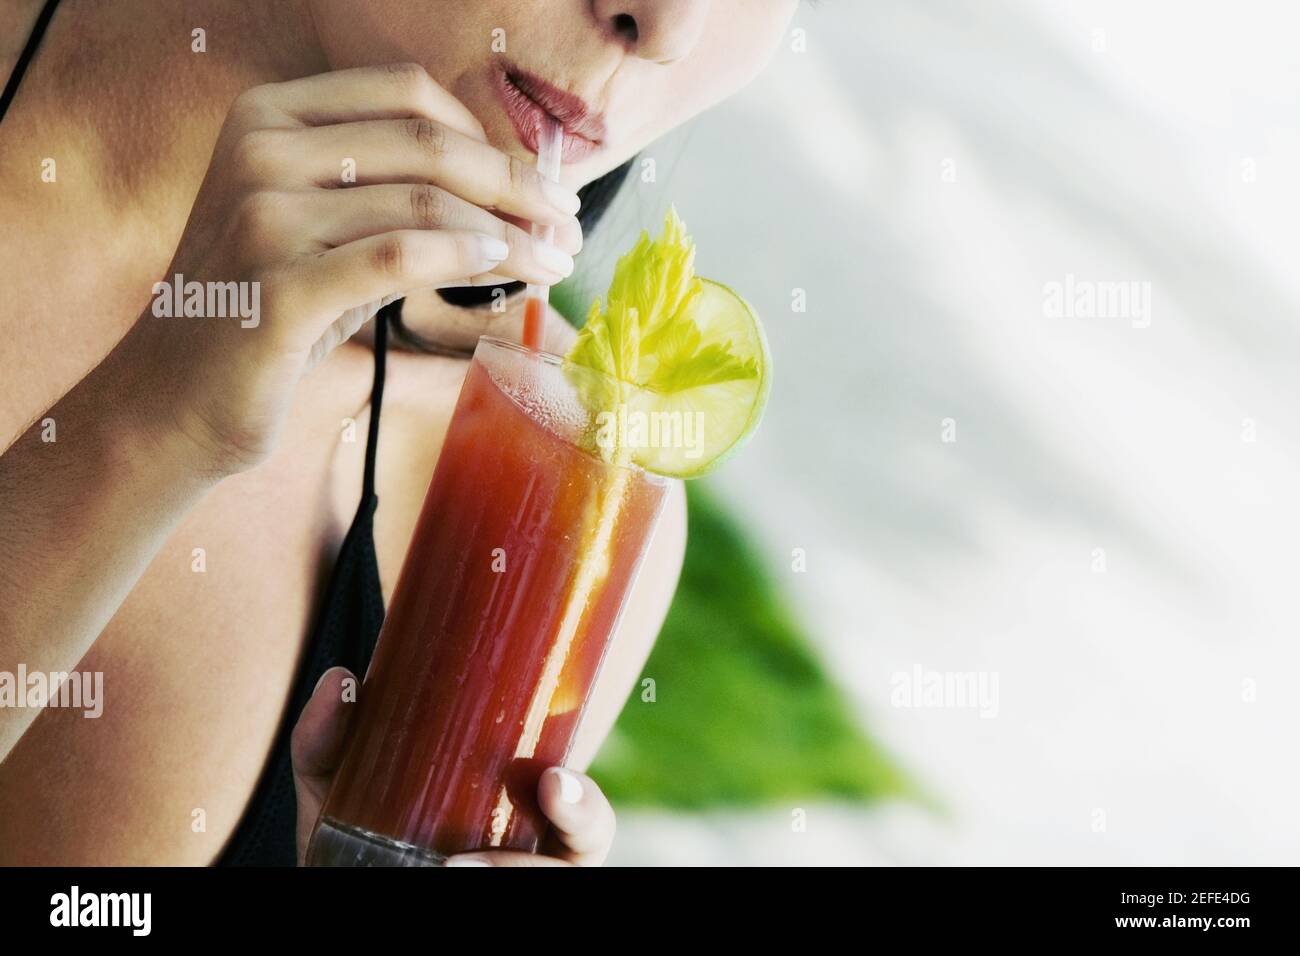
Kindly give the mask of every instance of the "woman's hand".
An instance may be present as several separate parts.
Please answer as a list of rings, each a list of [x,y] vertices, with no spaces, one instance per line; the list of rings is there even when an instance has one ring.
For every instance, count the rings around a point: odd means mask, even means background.
[[[384,304],[416,289],[517,279],[551,285],[570,273],[581,241],[576,193],[542,180],[534,167],[491,146],[475,117],[416,64],[340,71],[251,89],[236,100],[223,124],[207,174],[164,282],[235,283],[259,309],[253,317],[165,317],[147,309],[125,341],[134,362],[148,370],[149,416],[161,427],[192,439],[199,465],[220,476],[251,468],[269,456],[299,378],[347,339]],[[556,226],[556,245],[535,243],[519,223],[538,222]]]
[[[539,806],[553,826],[539,854],[486,850],[454,856],[446,862],[448,866],[599,866],[608,854],[615,831],[615,812],[592,778],[564,768],[551,768],[542,775],[538,793]],[[307,844],[335,772],[343,756],[353,704],[343,703],[343,682],[354,677],[346,668],[334,667],[323,675],[292,733],[291,751],[297,797],[297,836],[299,865],[304,861]]]

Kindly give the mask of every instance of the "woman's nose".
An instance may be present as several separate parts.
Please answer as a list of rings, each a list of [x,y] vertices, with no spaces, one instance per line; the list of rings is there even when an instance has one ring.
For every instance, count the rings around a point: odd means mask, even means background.
[[[622,43],[633,56],[653,62],[667,64],[683,59],[696,45],[703,31],[712,0],[593,0],[595,15],[615,41]]]

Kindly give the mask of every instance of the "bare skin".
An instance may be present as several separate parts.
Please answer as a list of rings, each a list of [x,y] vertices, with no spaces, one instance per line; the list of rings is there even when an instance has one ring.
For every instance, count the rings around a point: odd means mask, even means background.
[[[358,328],[381,297],[408,294],[410,324],[426,335],[452,329],[518,335],[520,302],[502,315],[454,309],[424,289],[454,280],[560,279],[513,224],[551,215],[562,255],[581,248],[576,222],[528,184],[490,195],[474,176],[527,152],[477,96],[474,87],[421,61],[419,70],[331,73],[341,67],[382,67],[397,50],[346,48],[347,25],[335,3],[284,4],[269,18],[254,4],[103,4],[66,0],[0,131],[0,221],[25,225],[0,235],[0,271],[8,294],[0,312],[0,605],[0,670],[101,670],[107,699],[99,720],[65,709],[0,712],[0,864],[204,864],[215,860],[239,821],[266,758],[334,555],[359,500],[373,358]],[[465,370],[462,360],[391,353],[379,449],[376,545],[386,600],[390,594]],[[303,138],[377,117],[360,115],[389,94],[400,99],[383,119],[425,118],[458,136],[461,152],[435,171],[420,154],[367,187],[390,193],[316,189],[297,180],[317,153]],[[669,504],[583,727],[574,765],[585,766],[617,714],[668,607],[684,547],[684,506],[679,490]],[[194,277],[266,278],[264,329],[284,332],[280,340],[208,331],[179,343],[176,331],[144,316],[154,282],[175,267]],[[612,813],[589,779],[578,806],[558,800],[558,777],[546,776],[541,800],[570,842],[549,849],[560,862],[600,862],[612,836]],[[635,44],[613,33],[590,42],[640,65],[636,51],[690,56],[709,26],[669,4],[634,4],[644,25]],[[327,773],[338,713],[315,698],[294,740],[300,782]],[[619,162],[661,129],[630,125],[627,139],[571,173],[573,187]],[[0,3],[7,72],[39,4]],[[344,131],[343,155],[398,156],[397,141],[376,127]],[[240,143],[269,125],[279,131],[282,163],[240,166]],[[435,187],[460,204],[442,203],[440,221],[410,221],[412,184]],[[403,270],[376,269],[375,237],[402,231]],[[507,259],[484,259],[479,233],[508,239]],[[187,47],[194,24],[207,28],[213,52],[198,58]],[[57,160],[57,186],[39,179],[44,157]],[[57,423],[57,443],[39,440],[45,417]],[[566,330],[556,318],[549,347],[563,350]],[[345,77],[325,88],[298,78]]]

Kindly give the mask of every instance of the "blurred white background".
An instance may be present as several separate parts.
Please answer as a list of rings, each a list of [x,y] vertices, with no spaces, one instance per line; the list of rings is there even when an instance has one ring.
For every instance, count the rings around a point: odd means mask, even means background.
[[[1300,241],[1300,10],[1291,3],[829,0],[799,13],[807,52],[784,49],[754,88],[653,149],[660,181],[630,189],[616,222],[653,226],[671,199],[699,241],[699,271],[739,288],[766,318],[777,374],[765,425],[746,452],[716,478],[755,533],[775,577],[869,729],[946,809],[942,814],[903,804],[808,807],[808,832],[792,833],[790,808],[699,816],[623,814],[614,862],[1227,864],[1300,862],[1297,652],[1300,455],[1300,278],[1294,265]],[[1048,318],[1043,288],[1065,279],[1150,282],[1151,325],[1141,329],[1125,318]],[[891,707],[892,674],[923,669],[997,673],[998,711]],[[793,547],[807,549],[807,573],[790,572]],[[807,290],[807,313],[792,312],[793,289]],[[941,441],[942,420],[951,418],[957,441]]]

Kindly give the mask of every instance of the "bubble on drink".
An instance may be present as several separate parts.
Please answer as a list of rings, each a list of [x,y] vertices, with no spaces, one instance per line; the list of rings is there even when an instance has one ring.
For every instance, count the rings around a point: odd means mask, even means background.
[[[524,351],[502,350],[483,357],[483,366],[495,385],[538,424],[567,440],[575,440],[590,428],[591,413],[583,404],[572,383],[565,375],[562,364],[558,359],[537,361]]]

